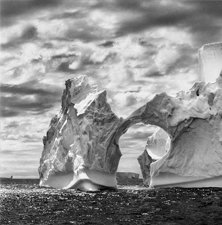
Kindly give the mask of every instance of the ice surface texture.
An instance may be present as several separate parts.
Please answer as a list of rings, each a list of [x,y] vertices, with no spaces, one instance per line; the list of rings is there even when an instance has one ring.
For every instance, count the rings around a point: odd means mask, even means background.
[[[157,150],[161,145],[157,140],[159,147],[152,153],[160,156],[154,160],[148,150],[141,156],[139,162],[145,179],[150,186],[166,185],[189,186],[218,186],[222,187],[222,77],[218,77],[215,83],[209,83],[205,84],[204,82],[195,83],[189,92],[179,92],[176,97],[169,96],[165,93],[158,94],[153,99],[124,119],[117,117],[112,111],[106,99],[106,91],[97,89],[95,85],[90,84],[85,76],[81,76],[71,80],[66,80],[66,87],[62,96],[62,105],[60,113],[52,119],[46,135],[43,139],[44,147],[40,161],[39,173],[40,175],[40,185],[58,188],[77,188],[82,190],[91,191],[99,190],[107,187],[112,188],[116,188],[116,173],[121,155],[119,147],[119,137],[126,132],[128,128],[137,123],[141,123],[159,126],[170,136],[171,142],[169,148],[169,141],[166,141],[167,146],[165,152],[164,148]]]
[[[207,44],[202,47],[199,51],[199,62],[201,77],[203,81],[208,82],[215,82],[215,81],[218,76],[222,71],[222,43],[213,43],[211,44]]]

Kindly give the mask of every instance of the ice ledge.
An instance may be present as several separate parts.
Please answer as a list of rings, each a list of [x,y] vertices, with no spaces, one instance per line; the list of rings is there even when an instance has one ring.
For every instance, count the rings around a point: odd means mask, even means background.
[[[153,176],[152,182],[150,185],[150,187],[183,187],[187,188],[202,187],[222,187],[222,175],[208,178],[199,176],[200,177],[186,176],[181,176],[176,174],[168,173],[160,173],[158,176],[154,177]]]
[[[70,173],[56,173],[48,176],[48,179],[45,181],[41,181],[39,186],[52,187],[59,189],[76,189],[84,191],[98,191],[104,189],[116,189],[117,187],[116,174],[110,174],[94,170],[85,169],[80,171],[76,174],[72,172]]]

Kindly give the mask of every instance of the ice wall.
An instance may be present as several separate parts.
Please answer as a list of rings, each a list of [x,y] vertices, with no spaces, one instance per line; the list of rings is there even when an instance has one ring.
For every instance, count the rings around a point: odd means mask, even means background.
[[[199,53],[199,63],[201,78],[204,82],[211,82],[209,83],[215,82],[222,70],[222,43],[210,43],[212,44],[207,44],[200,48]]]

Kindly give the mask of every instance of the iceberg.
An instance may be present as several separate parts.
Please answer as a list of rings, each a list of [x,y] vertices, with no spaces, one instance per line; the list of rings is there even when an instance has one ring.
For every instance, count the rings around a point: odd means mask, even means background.
[[[40,161],[39,173],[40,175],[40,186],[48,186],[65,189],[72,188],[91,191],[99,190],[105,188],[116,188],[116,180],[115,173],[117,169],[121,153],[119,149],[115,144],[111,145],[113,135],[122,121],[112,112],[110,107],[106,100],[106,90],[99,90],[95,85],[90,84],[86,76],[81,76],[65,82],[66,87],[63,93],[62,98],[61,110],[59,114],[52,118],[49,129],[43,139],[44,147]]]
[[[158,94],[151,100],[124,119],[119,117],[113,113],[106,99],[106,90],[99,90],[95,84],[90,83],[86,76],[80,76],[66,81],[62,99],[61,109],[58,115],[52,118],[49,128],[43,139],[44,146],[39,166],[40,186],[47,186],[64,189],[73,188],[85,191],[98,191],[105,188],[117,188],[116,173],[121,155],[119,144],[119,138],[133,125],[139,123],[154,125],[160,128],[148,139],[146,149],[138,159],[145,184],[151,187],[162,186],[205,187],[222,187],[222,77],[219,73],[214,83],[196,82],[188,92],[181,91],[175,96],[170,96],[165,93]],[[200,54],[205,51],[201,50]]]

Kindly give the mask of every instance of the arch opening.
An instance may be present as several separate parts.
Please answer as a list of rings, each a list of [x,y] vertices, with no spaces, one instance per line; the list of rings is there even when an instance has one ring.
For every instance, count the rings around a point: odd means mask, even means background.
[[[117,171],[117,182],[121,172],[122,179],[123,177],[128,184],[141,184],[143,179],[143,183],[146,187],[150,185],[150,167],[151,163],[155,162],[163,157],[169,151],[171,142],[170,136],[163,129],[158,126],[146,124],[139,122],[129,127],[129,129],[120,137],[119,142],[119,146],[122,156],[120,159]]]

